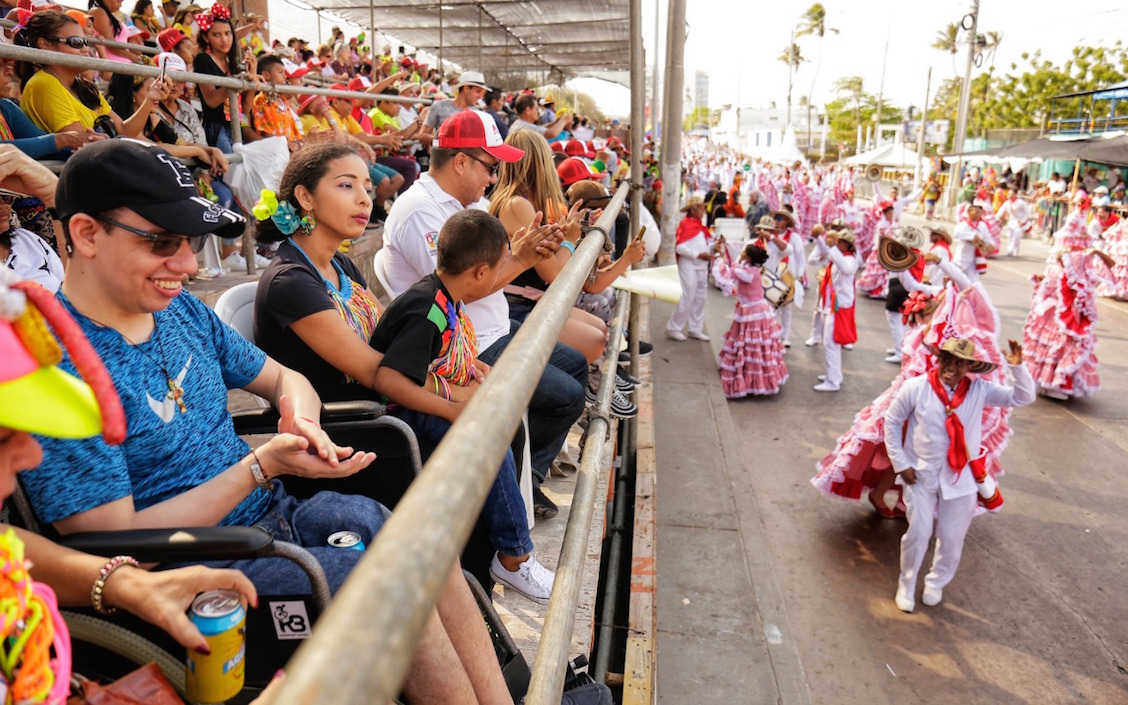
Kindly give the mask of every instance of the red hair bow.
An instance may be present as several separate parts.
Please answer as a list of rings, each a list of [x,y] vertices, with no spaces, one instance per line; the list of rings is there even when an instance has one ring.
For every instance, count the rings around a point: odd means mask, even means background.
[[[217,2],[207,14],[196,14],[194,18],[201,31],[206,32],[210,29],[216,20],[223,20],[230,21],[232,16],[231,11],[228,7]]]
[[[926,292],[915,291],[910,293],[908,297],[901,306],[902,320],[902,324],[907,324],[913,315],[924,312],[935,298]]]
[[[31,10],[23,8],[18,8],[17,13],[17,27],[15,28],[17,32],[25,29],[28,23],[35,13]]]

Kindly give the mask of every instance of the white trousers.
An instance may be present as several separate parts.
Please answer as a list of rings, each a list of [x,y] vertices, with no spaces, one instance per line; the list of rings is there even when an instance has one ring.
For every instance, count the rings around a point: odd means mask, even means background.
[[[1010,256],[1017,257],[1019,253],[1021,242],[1024,232],[1022,228],[1018,226],[1008,226],[1008,240],[1006,254]]]
[[[792,303],[787,303],[776,310],[777,316],[782,329],[781,338],[783,343],[789,342],[794,304]]]
[[[841,346],[834,339],[834,328],[835,316],[830,313],[823,314],[824,320],[822,338],[822,344],[826,369],[826,382],[839,387],[843,380],[841,357]]]
[[[826,316],[817,307],[813,313],[810,339],[814,340],[817,343],[821,343],[823,338],[824,320]]]
[[[973,517],[977,501],[977,493],[951,499],[939,498],[939,487],[928,489],[919,482],[912,485],[904,485],[903,499],[906,505],[909,525],[901,540],[900,570],[899,585],[910,595],[914,595],[920,570],[932,535],[935,521],[936,542],[931,569],[924,579],[926,585],[942,589],[952,580],[960,563],[965,537]]]
[[[896,355],[903,355],[902,349],[904,338],[904,326],[902,322],[902,314],[898,311],[890,311],[886,310],[886,316],[893,340],[893,348]]]
[[[682,292],[681,297],[667,325],[667,330],[673,332],[683,332],[687,323],[691,332],[703,332],[708,274],[707,266],[703,261],[686,258],[680,258],[677,265]]]

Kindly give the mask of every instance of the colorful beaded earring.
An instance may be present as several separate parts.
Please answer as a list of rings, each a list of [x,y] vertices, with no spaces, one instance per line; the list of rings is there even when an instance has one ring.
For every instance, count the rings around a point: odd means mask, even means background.
[[[300,221],[299,229],[303,235],[309,235],[316,226],[317,222],[312,212],[303,216]]]

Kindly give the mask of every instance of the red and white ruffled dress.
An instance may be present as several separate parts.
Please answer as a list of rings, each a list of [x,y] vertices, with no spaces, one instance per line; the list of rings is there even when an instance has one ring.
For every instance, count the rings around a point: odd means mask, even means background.
[[[880,237],[889,235],[894,225],[881,216],[874,226],[873,237],[873,246],[866,257],[863,270],[858,276],[855,283],[857,291],[871,298],[884,298],[887,292],[889,272],[882,265],[878,257]]]
[[[1048,265],[1043,278],[1036,286],[1032,299],[1032,306],[1025,323],[1023,345],[1023,356],[1034,380],[1041,390],[1076,397],[1089,396],[1100,388],[1095,330],[1097,321],[1096,292],[1100,283],[1109,283],[1108,268],[1096,255],[1085,255],[1086,242],[1080,238],[1065,238],[1062,243],[1060,262],[1055,259]]]
[[[1114,264],[1111,270],[1111,279],[1099,285],[1097,291],[1099,296],[1119,299],[1123,300],[1128,299],[1128,220],[1122,220],[1104,233],[1105,245],[1105,251],[1114,259]]]
[[[976,284],[960,292],[950,283],[943,295],[943,300],[933,315],[929,325],[915,328],[906,336],[904,347],[906,354],[901,371],[886,390],[855,416],[852,427],[837,439],[834,450],[816,464],[816,475],[810,482],[825,495],[848,500],[862,500],[891,466],[884,443],[884,415],[900,387],[909,379],[929,372],[935,365],[935,359],[927,346],[937,347],[950,336],[971,339],[979,351],[999,367],[981,377],[1004,385],[1008,365],[998,345],[999,316],[981,284]],[[986,470],[998,480],[1004,473],[999,459],[1012,434],[1008,421],[1010,408],[986,407],[983,412],[980,456],[986,456]]]
[[[782,331],[771,306],[764,298],[760,267],[740,264],[732,265],[718,259],[713,266],[713,275],[719,286],[726,295],[736,294],[737,300],[730,329],[726,332],[718,359],[723,391],[727,398],[736,399],[751,395],[775,395],[790,376],[783,358]]]

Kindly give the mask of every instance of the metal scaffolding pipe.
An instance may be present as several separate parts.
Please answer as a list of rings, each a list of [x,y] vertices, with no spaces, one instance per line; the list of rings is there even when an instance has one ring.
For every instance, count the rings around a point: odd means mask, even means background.
[[[424,626],[478,514],[573,304],[606,242],[606,236],[629,191],[621,186],[596,224],[597,230],[585,236],[569,261],[541,299],[458,420],[453,425],[320,620],[312,636],[299,649],[287,669],[287,682],[276,701],[281,705],[315,702],[389,702],[399,693]],[[571,594],[567,612],[574,613],[579,577],[561,561],[548,614],[564,609],[563,593]],[[605,377],[602,392],[614,387],[614,370]],[[356,654],[375,655],[375,662],[355,659]],[[607,422],[605,417],[591,422],[596,431]],[[609,391],[600,408],[607,414]]]
[[[525,699],[526,705],[552,705],[560,703],[579,594],[582,568],[585,560],[598,487],[599,468],[609,439],[610,424],[607,416],[616,379],[617,356],[608,353],[604,359],[596,412],[593,416],[586,432],[587,438],[581,460],[553,588],[545,618],[528,692]],[[607,351],[619,350],[630,297],[629,292],[622,292],[619,296]]]
[[[154,56],[162,52],[159,47],[153,47],[109,40],[98,37],[91,37],[87,36],[86,39],[89,44],[101,45],[109,48],[122,49]],[[18,26],[18,23],[12,20],[4,19],[0,19],[0,27],[5,28],[14,28]]]
[[[633,89],[631,93],[630,144],[630,151],[635,163],[641,166],[643,153],[642,148],[643,142],[642,138],[645,122],[645,62],[642,32],[642,0],[630,0],[629,10],[630,40],[630,82]],[[642,168],[631,168],[629,176],[631,186],[630,209],[630,237],[634,237],[639,233],[642,204]]]
[[[0,58],[17,60],[40,64],[65,66],[138,76],[159,77],[161,72],[157,67],[131,63],[125,63],[7,44],[0,44]],[[316,95],[373,101],[382,100],[405,103],[417,103],[430,104],[432,100],[425,98],[411,98],[353,91],[345,91],[307,86],[294,86],[287,84],[264,83],[257,89],[262,92],[273,92],[289,95]],[[255,88],[255,83],[238,78],[169,70],[166,76],[172,80],[219,86],[241,92]]]

